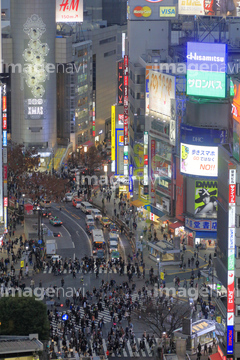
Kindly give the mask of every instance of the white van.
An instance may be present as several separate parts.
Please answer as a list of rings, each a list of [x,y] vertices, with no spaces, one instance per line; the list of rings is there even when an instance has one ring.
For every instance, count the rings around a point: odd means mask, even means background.
[[[118,251],[118,242],[116,241],[110,241],[109,244],[109,252],[111,253],[113,251]]]
[[[109,243],[113,241],[114,241],[118,243],[119,236],[118,235],[118,234],[110,232],[109,235]]]
[[[94,225],[94,219],[92,215],[86,215],[85,219],[86,225]]]
[[[94,219],[96,220],[97,219],[101,219],[102,218],[102,214],[101,214],[100,210],[94,208],[94,209],[91,210],[91,213]]]
[[[81,202],[80,208],[83,212],[87,214],[91,214],[91,212],[92,208],[93,208],[91,204],[87,202]]]

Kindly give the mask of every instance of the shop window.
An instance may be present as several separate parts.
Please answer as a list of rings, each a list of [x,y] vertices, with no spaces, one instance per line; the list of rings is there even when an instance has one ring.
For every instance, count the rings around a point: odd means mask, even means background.
[[[240,289],[240,278],[238,278],[237,281],[237,288]]]
[[[237,305],[236,313],[237,311],[236,315],[239,316],[240,316],[240,305]]]
[[[238,330],[237,335],[237,342],[240,342],[240,332]]]

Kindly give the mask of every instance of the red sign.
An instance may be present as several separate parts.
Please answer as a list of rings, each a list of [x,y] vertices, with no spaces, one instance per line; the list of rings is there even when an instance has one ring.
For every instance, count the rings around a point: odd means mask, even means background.
[[[123,104],[123,89],[124,83],[123,85],[123,80],[124,76],[123,78],[124,69],[123,62],[119,62],[118,65],[118,104]]]
[[[7,165],[4,165],[4,180],[7,180]]]
[[[3,119],[2,124],[3,130],[7,130],[7,114],[5,113],[3,113]]]
[[[227,286],[227,313],[231,313],[232,311],[234,314],[234,279],[233,282]]]
[[[229,204],[235,204],[236,200],[236,185],[234,184],[230,184],[229,187]]]
[[[68,10],[66,11],[71,10],[76,10],[77,12],[79,5],[79,0],[70,0],[72,1],[67,0],[63,0],[63,1],[60,5],[60,11],[66,12],[64,11]]]
[[[2,98],[2,111],[5,112],[7,111],[7,98],[8,97],[4,96]]]
[[[122,124],[124,123],[124,114],[119,114],[118,117],[118,122]]]
[[[148,165],[148,155],[144,155],[144,165]]]
[[[8,207],[8,198],[6,197],[4,197],[4,207]]]

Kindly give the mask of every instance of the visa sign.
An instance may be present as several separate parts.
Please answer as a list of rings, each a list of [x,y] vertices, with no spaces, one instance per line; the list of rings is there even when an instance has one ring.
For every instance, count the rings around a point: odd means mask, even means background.
[[[173,6],[167,6],[165,7],[160,7],[160,17],[175,17],[176,15],[176,8]]]

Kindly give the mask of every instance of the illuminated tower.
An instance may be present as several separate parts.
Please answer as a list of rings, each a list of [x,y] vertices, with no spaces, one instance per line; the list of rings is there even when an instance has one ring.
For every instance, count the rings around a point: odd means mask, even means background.
[[[55,21],[55,1],[43,0],[20,0],[22,1],[11,0],[11,25],[13,48],[13,60],[11,80],[12,141],[22,143],[27,146],[37,146],[45,148],[50,147],[54,147],[56,143],[56,81],[55,60],[55,36],[56,32]]]

